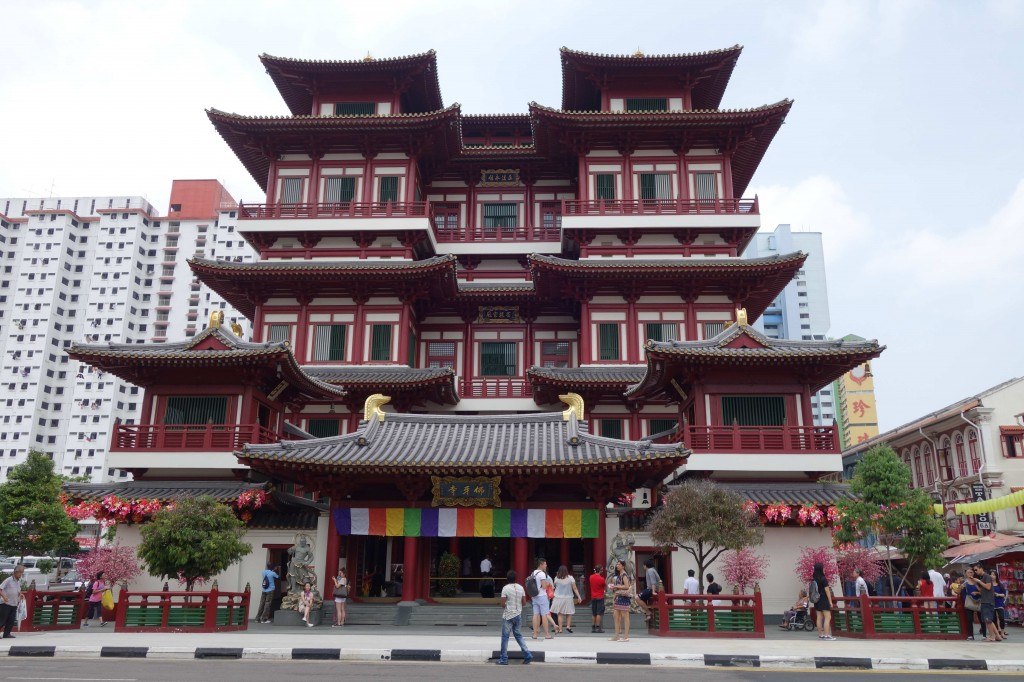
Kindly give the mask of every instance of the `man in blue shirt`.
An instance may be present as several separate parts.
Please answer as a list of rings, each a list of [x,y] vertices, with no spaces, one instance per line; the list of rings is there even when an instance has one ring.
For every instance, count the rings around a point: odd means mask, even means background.
[[[976,617],[980,625],[980,633],[983,638],[987,637],[987,631],[985,622],[981,615],[980,611],[967,610],[968,628],[968,640],[974,640],[974,621]],[[964,597],[968,596],[980,603],[981,593],[979,588],[970,582],[965,581],[963,591]],[[968,569],[967,575],[971,574],[972,569]]]
[[[262,590],[260,602],[257,612],[256,623],[271,623],[270,617],[271,605],[276,592],[276,581],[280,578],[279,571],[279,567],[274,567],[268,564],[266,569],[262,573]]]

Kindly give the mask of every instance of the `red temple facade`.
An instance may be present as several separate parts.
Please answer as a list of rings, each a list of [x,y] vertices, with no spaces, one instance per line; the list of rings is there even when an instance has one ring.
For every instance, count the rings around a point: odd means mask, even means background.
[[[331,575],[342,561],[358,581],[375,567],[404,566],[404,598],[431,598],[440,552],[524,570],[539,553],[570,566],[604,562],[609,535],[626,528],[612,510],[621,496],[693,476],[709,476],[759,496],[760,501],[816,504],[836,494],[818,480],[843,470],[836,429],[813,426],[809,399],[817,389],[882,351],[878,343],[771,341],[749,327],[802,266],[804,253],[745,260],[740,255],[760,225],[758,200],[743,195],[793,103],[788,100],[738,111],[718,108],[741,48],[695,54],[608,56],[561,49],[563,93],[560,109],[531,103],[526,114],[463,115],[458,104],[443,105],[434,52],[400,58],[326,61],[260,57],[292,115],[246,116],[209,110],[210,121],[266,193],[264,203],[241,205],[238,231],[261,255],[255,264],[193,258],[193,273],[254,322],[252,340],[242,340],[213,320],[209,329],[188,343],[153,346],[78,345],[71,355],[146,387],[140,423],[119,425],[109,465],[131,471],[136,482],[239,478],[315,495],[330,508],[318,530],[320,575]],[[443,487],[486,478],[488,501],[446,497]]]

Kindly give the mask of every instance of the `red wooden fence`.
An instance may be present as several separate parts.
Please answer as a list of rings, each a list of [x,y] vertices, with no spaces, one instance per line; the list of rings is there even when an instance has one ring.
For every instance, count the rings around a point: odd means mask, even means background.
[[[761,592],[750,595],[667,594],[659,593],[652,608],[656,615],[656,627],[652,627],[652,632],[660,636],[692,637],[751,638],[765,638]]]
[[[27,615],[20,627],[21,632],[79,629],[86,612],[84,590],[68,591],[50,591],[29,589],[25,594]]]
[[[952,640],[964,639],[967,635],[968,614],[956,598],[869,596],[865,595],[860,597],[836,597],[833,615],[833,633],[838,636],[868,639],[919,639]]]
[[[122,589],[117,600],[115,620],[115,631],[124,632],[215,632],[247,630],[250,592],[222,592],[214,588],[208,592],[132,592]]]

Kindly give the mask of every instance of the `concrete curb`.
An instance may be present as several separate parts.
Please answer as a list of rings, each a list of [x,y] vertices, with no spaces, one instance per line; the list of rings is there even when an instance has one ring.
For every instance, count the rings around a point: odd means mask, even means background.
[[[549,664],[646,666],[689,668],[724,667],[805,670],[821,669],[892,670],[960,670],[1002,672],[1024,672],[1024,659],[998,660],[972,659],[878,658],[787,656],[760,656],[756,654],[676,654],[629,652],[589,652],[535,651],[532,662]],[[4,645],[0,648],[0,657],[113,658],[248,660],[290,660],[325,661],[487,663],[496,660],[499,652],[490,650],[295,648],[244,648],[101,646],[60,646]],[[509,651],[510,665],[522,664],[522,652]]]

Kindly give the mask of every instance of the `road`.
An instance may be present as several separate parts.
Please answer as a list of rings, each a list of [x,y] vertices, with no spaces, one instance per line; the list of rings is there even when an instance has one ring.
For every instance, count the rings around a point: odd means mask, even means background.
[[[478,682],[484,677],[490,682],[524,679],[524,674],[574,680],[620,682],[626,677],[642,675],[644,679],[725,682],[780,682],[794,678],[811,681],[831,677],[842,682],[885,682],[898,680],[906,682],[909,675],[924,680],[940,677],[979,679],[979,672],[945,673],[937,671],[899,672],[758,670],[754,669],[692,669],[628,666],[575,666],[559,664],[534,664],[528,671],[520,670],[521,664],[515,662],[507,668],[484,664],[404,663],[393,662],[372,664],[340,662],[242,660],[238,661],[89,659],[44,660],[5,658],[0,669],[0,681],[39,682],[225,682],[279,682],[284,679],[310,680],[335,679],[343,676],[366,680],[407,680],[411,678],[443,679],[447,682]],[[980,673],[988,677],[1020,677],[1020,673]]]

